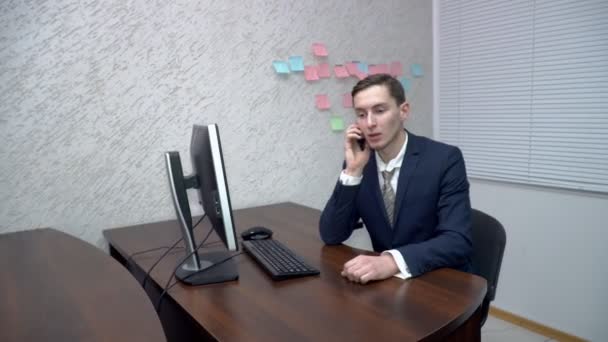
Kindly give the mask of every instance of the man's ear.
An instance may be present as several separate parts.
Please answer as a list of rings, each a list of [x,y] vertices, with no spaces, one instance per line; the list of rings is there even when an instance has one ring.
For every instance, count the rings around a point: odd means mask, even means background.
[[[404,101],[399,107],[400,112],[400,116],[403,122],[409,118],[409,103],[406,101]]]

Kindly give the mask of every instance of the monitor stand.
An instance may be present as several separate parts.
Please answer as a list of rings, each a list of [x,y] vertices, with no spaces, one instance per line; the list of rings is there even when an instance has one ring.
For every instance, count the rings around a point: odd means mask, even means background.
[[[236,280],[238,279],[238,271],[234,259],[229,259],[232,255],[231,253],[223,251],[216,252],[208,252],[199,254],[200,264],[200,269],[193,267],[188,263],[181,266],[176,272],[176,278],[185,284],[193,286],[200,285],[219,283]]]

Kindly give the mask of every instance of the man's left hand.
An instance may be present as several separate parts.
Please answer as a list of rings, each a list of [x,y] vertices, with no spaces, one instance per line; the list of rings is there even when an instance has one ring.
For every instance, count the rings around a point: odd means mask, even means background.
[[[373,256],[360,255],[352,259],[345,263],[344,268],[341,275],[347,278],[351,281],[363,284],[369,283],[369,281],[386,279],[398,273],[399,270],[393,258],[390,254],[385,255]]]

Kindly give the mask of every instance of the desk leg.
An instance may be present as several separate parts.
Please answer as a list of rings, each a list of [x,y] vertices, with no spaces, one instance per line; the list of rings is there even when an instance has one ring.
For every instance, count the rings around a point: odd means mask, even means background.
[[[472,316],[459,327],[450,335],[446,339],[446,341],[464,341],[468,342],[470,341],[477,342],[481,342],[481,316],[482,318],[481,307],[479,307]]]

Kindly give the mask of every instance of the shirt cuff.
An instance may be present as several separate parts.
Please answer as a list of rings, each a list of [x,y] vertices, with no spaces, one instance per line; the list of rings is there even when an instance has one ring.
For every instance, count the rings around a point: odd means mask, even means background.
[[[412,276],[402,255],[398,250],[392,249],[393,250],[388,250],[381,253],[385,255],[390,254],[393,258],[398,267],[400,272],[397,273],[393,276],[403,279],[407,279],[412,277]]]
[[[355,186],[360,184],[363,177],[362,175],[358,177],[346,174],[344,170],[341,171],[340,178],[339,178],[342,185],[349,186]]]

